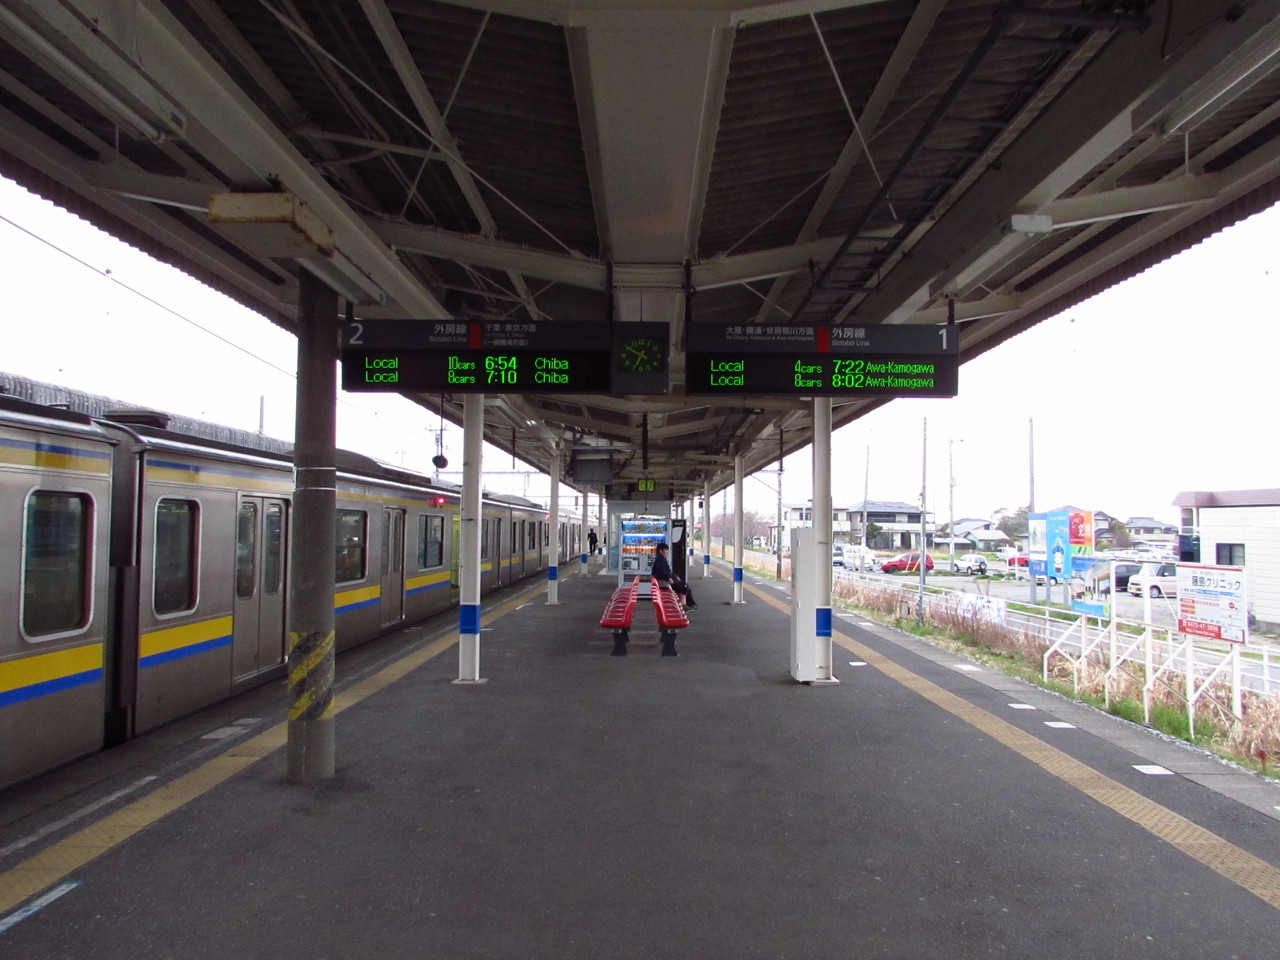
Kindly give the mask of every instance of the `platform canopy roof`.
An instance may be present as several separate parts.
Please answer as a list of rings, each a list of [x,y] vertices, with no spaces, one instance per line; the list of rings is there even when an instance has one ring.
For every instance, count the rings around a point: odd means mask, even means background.
[[[672,331],[671,391],[666,396],[486,395],[486,439],[543,470],[553,458],[606,460],[608,478],[626,484],[645,474],[676,499],[726,485],[737,453],[751,472],[812,439],[813,403],[801,396],[686,396],[683,347],[690,325],[956,324],[964,360],[1276,201],[1280,190],[1280,1],[932,0],[457,0],[0,0],[0,172],[290,327],[295,321],[299,272],[311,271],[337,290],[357,316],[670,322]],[[319,226],[317,235],[284,235],[211,219],[211,195],[268,192],[294,196]],[[837,427],[887,401],[845,397],[833,401]],[[460,396],[413,395],[414,400],[460,423]]]

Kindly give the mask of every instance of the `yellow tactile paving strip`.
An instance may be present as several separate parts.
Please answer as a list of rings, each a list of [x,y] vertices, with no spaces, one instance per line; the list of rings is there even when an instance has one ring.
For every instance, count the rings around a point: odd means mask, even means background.
[[[235,745],[222,754],[87,827],[54,844],[0,875],[0,916],[7,913],[138,832],[195,799],[263,757],[286,744],[288,724],[283,721],[260,734]],[[376,693],[456,644],[458,636],[449,633],[402,657],[376,673],[335,695],[336,710],[341,711]],[[485,614],[481,623],[486,624],[508,614],[545,587],[538,583]]]
[[[835,642],[879,671],[958,718],[965,721],[1068,784],[1154,834],[1276,908],[1280,910],[1280,870],[1182,816],[1166,808],[1009,723],[922,678],[844,634],[834,633]],[[789,614],[789,607],[757,588],[748,587],[758,597]]]

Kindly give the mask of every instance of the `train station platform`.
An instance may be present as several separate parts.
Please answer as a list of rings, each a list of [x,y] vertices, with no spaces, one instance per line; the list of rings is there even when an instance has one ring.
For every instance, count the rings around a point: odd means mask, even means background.
[[[561,579],[558,605],[546,605],[544,585],[491,597],[483,620],[480,684],[457,684],[456,617],[410,628],[339,658],[338,774],[318,787],[285,782],[284,688],[276,684],[0,796],[0,956],[48,959],[421,958],[524,960],[827,958],[1262,958],[1280,954],[1280,788],[1208,756],[850,614],[837,617],[837,685],[799,685],[788,676],[788,611],[782,587],[748,580],[745,604],[735,605],[724,566],[692,583],[699,605],[678,641],[679,658],[661,657],[651,611],[640,605],[628,657],[611,657],[611,633],[596,624],[616,582],[607,575]]]

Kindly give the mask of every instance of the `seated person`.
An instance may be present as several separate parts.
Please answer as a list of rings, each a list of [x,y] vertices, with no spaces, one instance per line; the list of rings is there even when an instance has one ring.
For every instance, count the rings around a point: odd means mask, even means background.
[[[686,610],[696,609],[696,605],[689,587],[684,581],[674,576],[667,554],[669,549],[668,543],[662,542],[657,545],[651,571],[651,575],[654,580],[668,582],[677,593],[682,596]]]

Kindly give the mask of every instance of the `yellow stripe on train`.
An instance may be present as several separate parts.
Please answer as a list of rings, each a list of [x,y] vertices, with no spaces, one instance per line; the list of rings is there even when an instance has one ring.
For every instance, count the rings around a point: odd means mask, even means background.
[[[70,471],[94,473],[106,475],[110,472],[110,461],[101,457],[36,449],[24,447],[13,447],[0,445],[0,463],[49,470]]]
[[[100,641],[69,649],[58,650],[14,660],[0,662],[0,695],[39,685],[55,685],[70,678],[101,671],[104,665],[104,646]]]
[[[181,651],[190,651],[194,648],[210,649],[230,644],[233,627],[233,619],[230,615],[156,630],[141,634],[140,638],[139,659],[146,664],[152,664],[162,659],[175,659],[172,655]]]

